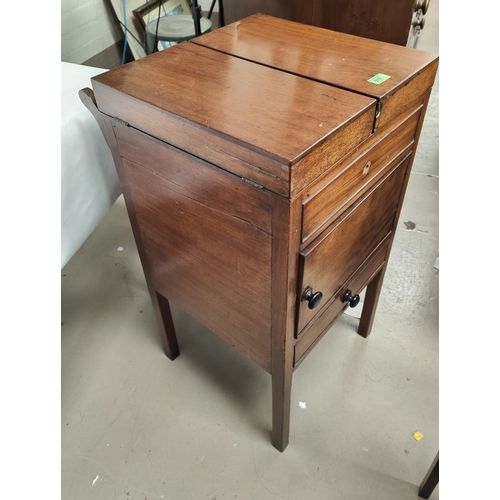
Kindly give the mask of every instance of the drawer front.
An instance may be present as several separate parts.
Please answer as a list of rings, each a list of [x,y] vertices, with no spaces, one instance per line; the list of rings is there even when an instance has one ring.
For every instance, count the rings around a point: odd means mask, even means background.
[[[382,268],[387,259],[388,243],[389,236],[369,257],[355,273],[339,290],[339,292],[328,305],[324,311],[310,325],[304,332],[300,339],[296,342],[295,349],[294,366],[297,366],[326,332],[341,312],[347,308],[348,304],[342,302],[342,298],[347,290],[351,290],[353,295],[360,293],[365,287]]]
[[[421,107],[395,129],[379,141],[345,168],[336,176],[303,203],[302,243],[308,239],[330,221],[347,203],[356,201],[386,172],[394,165],[393,161],[401,154],[412,145],[420,116]]]
[[[411,152],[362,199],[352,208],[331,225],[320,237],[300,253],[299,262],[298,320],[296,333],[299,335],[306,325],[324,308],[326,303],[338,292],[339,288],[391,231],[411,156]],[[314,294],[321,292],[323,296],[319,304],[313,309],[309,308],[313,301],[303,300],[305,290],[311,290]]]

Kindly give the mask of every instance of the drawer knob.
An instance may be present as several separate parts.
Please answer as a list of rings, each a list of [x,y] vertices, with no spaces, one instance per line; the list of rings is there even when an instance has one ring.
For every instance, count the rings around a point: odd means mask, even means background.
[[[307,301],[308,303],[308,308],[312,310],[313,309],[317,307],[321,301],[323,296],[322,292],[318,292],[314,293],[311,287],[307,287],[304,292],[302,296],[301,301]]]
[[[359,303],[360,302],[360,298],[358,294],[352,296],[352,294],[351,290],[347,290],[344,295],[342,299],[342,303],[349,302],[350,307],[352,308],[356,307]]]

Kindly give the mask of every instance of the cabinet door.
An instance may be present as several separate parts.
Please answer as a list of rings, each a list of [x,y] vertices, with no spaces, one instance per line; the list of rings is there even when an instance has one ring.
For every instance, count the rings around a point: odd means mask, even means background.
[[[343,302],[343,298],[347,291],[351,292],[352,296],[359,294],[382,268],[386,261],[389,241],[384,241],[370,256],[365,262],[349,279],[339,290],[339,291],[328,306],[322,309],[321,313],[316,315],[315,317],[302,332],[300,338],[295,345],[294,362],[294,366],[297,366],[313,348],[326,332],[338,316],[349,306],[349,302]]]
[[[297,337],[311,320],[328,305],[340,288],[392,231],[397,210],[411,157],[411,153],[402,161],[365,196],[341,216],[312,243],[301,252],[299,263],[298,316]],[[308,301],[305,296],[307,289],[314,295],[321,291],[322,297],[319,301],[318,296]]]

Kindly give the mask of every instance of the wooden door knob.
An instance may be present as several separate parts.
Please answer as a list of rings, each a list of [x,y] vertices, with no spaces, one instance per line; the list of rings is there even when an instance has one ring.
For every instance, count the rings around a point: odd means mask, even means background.
[[[349,302],[349,306],[352,308],[356,307],[359,303],[360,302],[360,298],[358,294],[357,294],[353,296],[351,290],[347,290],[344,295],[342,299],[342,303]]]
[[[425,22],[425,18],[421,18],[421,19],[412,23],[413,28],[415,29],[419,28],[420,30],[424,28]]]
[[[313,309],[317,307],[321,301],[323,296],[322,292],[318,292],[314,293],[311,287],[307,287],[304,292],[302,296],[301,301],[307,301],[308,303],[308,308],[312,310]]]
[[[414,4],[414,11],[417,12],[420,10],[421,10],[423,15],[425,15],[428,10],[429,6],[430,0],[416,0]]]

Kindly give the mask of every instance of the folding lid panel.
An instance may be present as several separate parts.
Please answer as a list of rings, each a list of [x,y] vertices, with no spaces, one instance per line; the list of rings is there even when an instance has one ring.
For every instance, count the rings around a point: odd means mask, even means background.
[[[348,90],[377,99],[382,103],[416,77],[420,76],[418,84],[415,89],[409,88],[402,101],[420,98],[414,94],[416,88],[424,92],[432,87],[437,67],[437,56],[427,52],[302,24],[262,14],[256,14],[197,38],[193,42],[229,54]]]
[[[362,123],[357,129],[357,136],[349,135],[349,143],[341,142],[343,148],[352,148],[371,135],[376,102],[372,99],[247,61],[185,41],[176,46],[96,76],[92,81],[98,108],[102,112],[125,121],[131,126],[211,161],[209,149],[221,148],[231,157],[242,155],[250,149],[261,169],[274,169],[277,162],[288,180],[288,168],[315,147],[348,128],[354,122]],[[178,123],[191,125],[185,131],[184,136],[174,129]],[[248,157],[241,158],[250,164]]]

